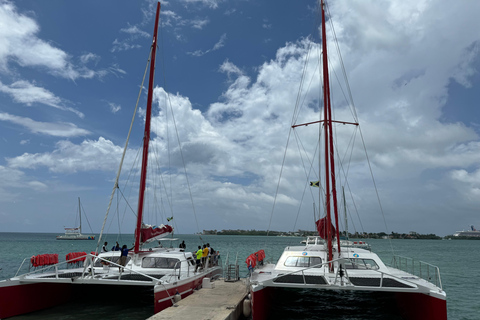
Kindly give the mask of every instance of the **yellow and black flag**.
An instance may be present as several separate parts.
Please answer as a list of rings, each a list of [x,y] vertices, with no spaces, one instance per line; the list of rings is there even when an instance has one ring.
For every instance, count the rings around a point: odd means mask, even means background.
[[[315,187],[319,187],[319,181],[311,181],[310,184],[310,186]]]

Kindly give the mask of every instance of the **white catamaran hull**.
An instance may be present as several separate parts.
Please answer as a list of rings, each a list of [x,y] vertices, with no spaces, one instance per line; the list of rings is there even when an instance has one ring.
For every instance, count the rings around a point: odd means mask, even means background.
[[[40,270],[6,280],[0,281],[0,319],[6,318],[44,309],[65,303],[76,297],[86,297],[97,291],[102,294],[118,296],[118,291],[124,289],[132,294],[132,290],[151,290],[155,314],[174,304],[174,296],[178,293],[183,299],[197,289],[201,287],[203,279],[219,277],[222,272],[221,266],[213,266],[195,273],[195,267],[193,263],[193,255],[176,249],[161,249],[156,251],[142,252],[136,255],[129,253],[129,261],[121,273],[116,263],[111,263],[105,267],[101,265],[101,259],[96,259],[89,254],[82,268],[65,269],[65,262],[49,267],[49,272]],[[173,268],[167,269],[141,267],[144,259],[171,260],[179,260]],[[120,252],[113,252],[100,254],[100,258],[110,261],[118,260]]]
[[[314,290],[333,290],[389,293],[397,314],[405,319],[441,320],[447,319],[446,306],[446,293],[436,285],[419,277],[395,268],[387,267],[376,254],[364,249],[341,248],[342,255],[334,254],[333,271],[326,261],[328,252],[323,244],[315,246],[293,247],[287,247],[278,262],[274,264],[259,265],[252,271],[250,279],[250,290],[252,298],[252,320],[269,319],[271,310],[276,304],[276,293],[281,289],[300,289],[305,295],[305,289]],[[432,271],[428,276],[434,280],[437,275]],[[426,274],[428,269],[424,268]]]

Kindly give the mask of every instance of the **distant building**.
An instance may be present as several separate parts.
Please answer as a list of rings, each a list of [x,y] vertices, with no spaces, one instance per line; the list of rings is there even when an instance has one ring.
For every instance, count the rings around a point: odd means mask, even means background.
[[[203,230],[203,235],[217,235],[217,230]]]

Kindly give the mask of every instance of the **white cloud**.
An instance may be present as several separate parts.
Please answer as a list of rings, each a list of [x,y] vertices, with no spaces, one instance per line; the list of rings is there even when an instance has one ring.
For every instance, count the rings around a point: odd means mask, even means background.
[[[224,0],[181,0],[184,2],[188,4],[203,4],[203,5],[208,7],[214,9],[218,8],[218,4]]]
[[[134,37],[140,36],[141,37],[147,37],[147,38],[151,36],[150,34],[140,29],[136,26],[133,26],[129,25],[129,27],[120,29],[120,31],[128,34]]]
[[[0,4],[0,71],[9,72],[9,64],[14,62],[23,67],[44,67],[53,75],[71,79],[84,78],[92,78],[95,74],[93,71],[86,68],[76,68],[70,61],[69,55],[64,51],[53,46],[47,42],[37,37],[40,29],[35,20],[17,12],[15,6],[9,2],[4,2]]]
[[[78,128],[75,124],[69,123],[51,123],[35,121],[29,118],[17,116],[6,113],[0,113],[0,121],[8,121],[24,127],[36,134],[41,134],[59,137],[66,137],[85,136],[91,133],[87,130]]]
[[[100,56],[97,55],[93,53],[87,53],[80,56],[80,61],[84,64],[86,64],[92,61],[96,63],[100,60]]]
[[[123,40],[115,39],[112,44],[113,45],[111,51],[112,52],[125,51],[133,49],[141,48],[141,45],[136,44],[132,44],[130,43],[131,41],[132,40],[128,39]]]
[[[84,140],[81,144],[77,145],[69,141],[64,140],[60,141],[56,144],[56,148],[53,152],[39,153],[34,154],[26,153],[20,156],[12,158],[7,158],[8,167],[16,169],[24,168],[29,169],[35,169],[43,167],[47,167],[49,171],[57,173],[69,173],[100,170],[109,172],[117,169],[120,158],[123,148],[116,146],[110,141],[100,137],[97,141],[89,140]]]
[[[223,33],[218,42],[212,48],[205,51],[199,50],[197,50],[193,52],[189,52],[187,53],[193,56],[202,56],[213,51],[215,51],[223,47],[225,44],[227,37],[225,33]]]
[[[21,81],[15,82],[8,86],[5,85],[0,82],[0,91],[9,94],[16,102],[26,104],[28,107],[35,103],[39,103],[53,107],[61,110],[73,112],[74,113],[81,118],[84,118],[84,114],[81,112],[72,108],[64,106],[64,101],[55,95],[51,92],[44,88],[38,87],[31,83],[27,81]]]
[[[202,29],[211,21],[207,18],[205,19],[200,19],[192,20],[191,23],[192,27],[198,29]]]
[[[121,110],[121,106],[117,104],[110,102],[108,102],[109,108],[110,106],[110,111],[114,114]]]

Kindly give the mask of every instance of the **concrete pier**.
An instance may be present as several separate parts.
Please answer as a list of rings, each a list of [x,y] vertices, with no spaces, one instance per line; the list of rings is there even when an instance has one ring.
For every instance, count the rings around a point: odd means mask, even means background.
[[[177,306],[170,307],[156,314],[147,320],[193,319],[198,320],[238,320],[243,313],[243,301],[247,294],[247,291],[244,278],[236,282],[224,282],[222,278],[211,283],[210,288],[206,285],[201,289],[176,303]]]

